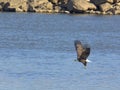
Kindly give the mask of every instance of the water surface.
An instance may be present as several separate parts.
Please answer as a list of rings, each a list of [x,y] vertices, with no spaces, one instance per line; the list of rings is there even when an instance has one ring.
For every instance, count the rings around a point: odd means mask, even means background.
[[[120,86],[119,87],[120,79],[120,60],[119,62],[120,54],[119,56],[120,50],[120,30],[119,26],[120,20],[119,16],[107,16],[85,15],[78,15],[56,14],[47,14],[25,13],[0,13],[0,90],[119,90]],[[93,62],[88,64],[87,69],[84,69],[83,65],[79,62],[75,62],[74,59],[76,59],[76,53],[74,47],[74,40],[78,39],[85,43],[87,42],[91,47],[91,53],[89,59]]]

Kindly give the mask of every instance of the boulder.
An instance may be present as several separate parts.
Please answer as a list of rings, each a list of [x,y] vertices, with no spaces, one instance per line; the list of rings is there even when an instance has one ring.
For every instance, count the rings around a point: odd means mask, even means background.
[[[28,2],[32,4],[31,5],[35,6],[33,7],[37,6],[41,5],[41,4],[49,2],[48,0],[33,0],[30,2]]]
[[[45,12],[43,13],[48,12],[52,12],[53,8],[53,4],[47,0],[31,0],[28,4],[28,11],[31,12]]]
[[[58,6],[54,6],[53,9],[56,10],[60,11],[61,9],[62,8]]]
[[[120,6],[120,2],[115,4],[117,5],[115,6]]]
[[[18,8],[22,9],[22,11],[26,12],[28,9],[28,2],[27,1],[29,0],[12,0],[8,1],[10,2],[10,7],[14,8]]]
[[[35,10],[33,6],[29,3],[28,6],[28,12],[35,12]]]
[[[60,0],[48,0],[54,4],[58,5],[58,4]]]
[[[120,14],[120,10],[115,10],[114,8],[113,13],[115,15]]]
[[[97,7],[93,4],[85,0],[69,0],[67,7],[68,10],[74,12],[83,12],[89,10],[95,10],[96,8]]]
[[[53,5],[49,2],[45,2],[47,3],[43,3],[34,7],[35,9],[48,10],[53,10]]]
[[[120,2],[120,0],[114,0],[114,3]]]
[[[15,8],[11,8],[10,5],[10,3],[8,2],[4,4],[2,8],[3,11],[15,12]]]
[[[16,8],[18,8],[19,5],[19,7],[23,12],[27,12],[28,10],[28,6],[27,2],[24,2],[20,4],[15,7]]]
[[[63,9],[67,9],[67,5],[69,0],[61,0],[60,3],[61,8]]]
[[[53,4],[49,2],[45,2],[47,3],[43,3],[39,5],[34,7],[35,12],[40,12],[47,13],[51,13],[53,10]]]
[[[63,4],[67,4],[69,0],[48,0],[54,4],[58,5],[58,4],[62,5]]]
[[[3,7],[5,3],[4,2],[0,2],[0,5]]]
[[[61,0],[62,5],[63,4],[67,4],[69,0]]]
[[[47,4],[46,2],[46,9],[51,10],[53,10],[53,6],[52,3],[48,2]]]
[[[27,0],[0,0],[0,2],[1,2],[5,3],[2,5],[3,9],[3,11],[9,11],[13,12],[17,11],[18,7],[19,9],[20,7],[21,11],[27,11],[28,9],[28,7]]]
[[[97,6],[104,3],[108,2],[109,3],[114,3],[114,0],[90,0],[90,2],[95,4]]]
[[[2,11],[2,6],[0,4],[0,11]]]
[[[117,5],[115,6],[114,7],[115,10],[120,10],[120,6]]]
[[[5,3],[4,2],[2,9],[3,7],[3,11],[8,11],[8,6],[9,8],[10,4],[9,2]]]
[[[3,11],[4,2],[0,2],[0,11]]]
[[[109,3],[103,3],[105,4],[101,4],[100,7],[99,5],[100,11],[105,12],[111,9],[112,7],[113,6]]]
[[[56,9],[56,6],[60,8],[61,8],[61,10],[66,10],[67,6],[67,4],[69,0],[48,0],[53,4],[53,8],[56,10],[60,10],[58,9]]]

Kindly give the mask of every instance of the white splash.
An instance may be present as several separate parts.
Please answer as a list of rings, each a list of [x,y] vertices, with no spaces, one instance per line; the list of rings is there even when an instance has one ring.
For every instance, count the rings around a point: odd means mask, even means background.
[[[93,62],[91,61],[87,59],[86,58],[86,62]]]

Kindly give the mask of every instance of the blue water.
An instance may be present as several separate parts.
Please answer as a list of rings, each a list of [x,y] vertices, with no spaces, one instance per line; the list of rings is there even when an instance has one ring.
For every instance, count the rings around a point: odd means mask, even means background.
[[[0,90],[119,90],[120,86],[120,27],[120,16],[113,16],[79,15],[55,14],[47,14],[25,13],[0,13]],[[74,59],[76,59],[76,52],[74,46],[74,40],[80,39],[84,43],[90,44],[91,48],[91,53],[89,59],[93,62],[88,64],[87,69],[84,69],[83,65],[79,62],[75,62]]]

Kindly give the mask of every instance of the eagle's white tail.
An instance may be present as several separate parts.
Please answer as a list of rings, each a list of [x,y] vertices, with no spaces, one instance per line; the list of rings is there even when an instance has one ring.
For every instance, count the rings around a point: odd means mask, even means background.
[[[91,61],[87,59],[86,58],[86,62],[93,62]]]

